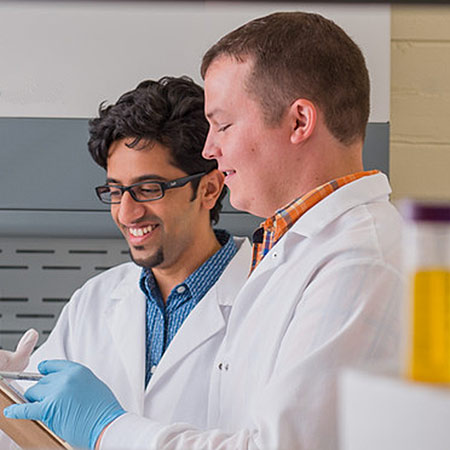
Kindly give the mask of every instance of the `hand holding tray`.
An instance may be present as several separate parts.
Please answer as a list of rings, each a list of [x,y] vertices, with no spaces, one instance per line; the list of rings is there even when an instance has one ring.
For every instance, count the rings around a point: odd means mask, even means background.
[[[16,444],[25,449],[34,448],[57,449],[72,449],[72,447],[57,436],[41,422],[37,421],[25,420],[7,419],[3,414],[3,409],[12,404],[26,402],[22,394],[2,377],[0,377],[0,429],[10,437]]]

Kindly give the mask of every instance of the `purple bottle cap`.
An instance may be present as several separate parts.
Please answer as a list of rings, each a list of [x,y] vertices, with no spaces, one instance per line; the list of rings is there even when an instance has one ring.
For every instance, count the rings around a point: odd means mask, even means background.
[[[450,222],[450,202],[440,202],[409,200],[403,200],[400,205],[400,210],[404,218],[408,220],[416,221],[439,222]]]

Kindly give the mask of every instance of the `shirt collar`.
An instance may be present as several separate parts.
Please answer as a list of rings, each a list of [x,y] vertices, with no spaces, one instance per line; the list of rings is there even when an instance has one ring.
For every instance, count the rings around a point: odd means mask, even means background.
[[[194,298],[202,298],[209,290],[212,286],[204,281],[208,279],[216,279],[237,251],[237,247],[231,235],[224,230],[214,230],[217,238],[222,247],[218,251],[202,264],[199,268],[186,278],[183,284],[185,284]]]
[[[348,175],[328,182],[295,199],[281,209],[277,210],[275,214],[264,221],[259,229],[257,229],[253,235],[253,254],[251,272],[278,241],[296,222],[299,218],[314,206],[329,195],[341,187],[354,181],[366,176],[377,174],[379,171],[373,170],[371,171],[364,171]]]
[[[186,288],[184,295],[189,295],[189,297],[199,300],[207,293],[237,251],[237,247],[232,236],[227,231],[218,229],[213,231],[222,247],[181,283],[174,287],[168,297],[168,307],[171,297],[177,294],[177,290],[181,285]],[[160,291],[152,271],[150,268],[142,268],[139,285],[148,300],[152,300],[156,302],[162,302]],[[210,279],[215,281],[210,284]]]

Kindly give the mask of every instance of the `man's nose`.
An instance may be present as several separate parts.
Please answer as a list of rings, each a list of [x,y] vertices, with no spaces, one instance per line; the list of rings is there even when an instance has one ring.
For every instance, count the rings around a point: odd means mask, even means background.
[[[118,218],[120,222],[125,225],[129,225],[134,223],[140,219],[145,215],[146,209],[144,203],[135,201],[131,196],[129,192],[125,192],[122,196],[120,204],[117,206],[119,207]]]
[[[217,140],[214,134],[210,129],[208,133],[207,138],[205,142],[203,150],[202,155],[205,159],[216,159],[222,155],[221,149],[220,148],[217,142]]]

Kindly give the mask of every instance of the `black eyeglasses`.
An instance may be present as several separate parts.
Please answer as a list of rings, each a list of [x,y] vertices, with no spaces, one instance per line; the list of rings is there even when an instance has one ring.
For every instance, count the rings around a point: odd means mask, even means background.
[[[103,203],[110,204],[119,204],[124,193],[127,191],[136,202],[147,202],[161,199],[165,194],[166,190],[183,186],[192,181],[203,176],[206,172],[199,173],[165,182],[157,181],[145,181],[126,186],[108,184],[96,187],[95,190],[98,197]]]

